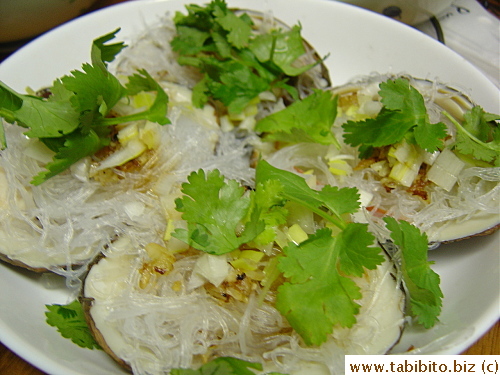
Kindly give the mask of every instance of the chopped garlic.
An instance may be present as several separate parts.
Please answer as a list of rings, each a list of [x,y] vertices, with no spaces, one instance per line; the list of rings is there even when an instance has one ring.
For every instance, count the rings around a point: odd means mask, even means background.
[[[370,165],[370,168],[376,172],[380,177],[387,177],[390,173],[391,170],[389,165],[387,161],[385,160],[381,160]]]
[[[139,271],[141,276],[139,282],[139,286],[141,289],[145,289],[155,275],[165,275],[169,273],[173,270],[173,265],[176,260],[174,256],[167,248],[155,243],[150,243],[145,246],[145,249],[150,259],[150,260],[144,263],[142,268]]]

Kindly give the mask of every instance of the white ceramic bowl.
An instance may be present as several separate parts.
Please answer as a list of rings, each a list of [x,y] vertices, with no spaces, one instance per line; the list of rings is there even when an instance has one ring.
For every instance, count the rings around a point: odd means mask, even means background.
[[[437,16],[440,14],[451,5],[453,0],[339,0],[359,6],[360,6],[396,19],[408,24],[413,25],[424,22],[433,16]]]
[[[292,0],[228,0],[229,6],[259,10],[271,10],[276,17],[289,24],[295,24],[299,21],[303,28],[303,35],[322,56],[332,53],[325,62],[335,85],[342,85],[357,76],[372,73],[405,73],[418,77],[435,79],[462,90],[489,112],[497,112],[500,94],[497,87],[462,57],[432,38],[413,28],[361,8],[333,1],[309,0]],[[500,286],[500,231],[494,235],[445,245],[430,253],[430,260],[434,262],[433,268],[440,276],[444,296],[441,323],[429,330],[407,327],[396,351],[403,351],[412,346],[423,348],[422,354],[457,354],[464,351],[494,325],[499,320]],[[105,352],[81,348],[61,336],[56,329],[45,323],[45,304],[64,304],[72,301],[64,282],[52,283],[40,275],[0,264],[0,342],[45,372],[52,375],[128,375]],[[100,10],[79,18],[43,35],[19,50],[0,64],[0,79],[15,90],[22,91],[28,86],[34,89],[45,87],[61,76],[89,61],[89,48],[93,39],[122,27],[116,39],[130,45],[148,25],[152,25],[166,12],[185,11],[185,3],[206,3],[201,0],[143,0],[128,2]]]
[[[0,0],[0,43],[14,42],[34,37],[75,17],[85,12],[96,0]]]

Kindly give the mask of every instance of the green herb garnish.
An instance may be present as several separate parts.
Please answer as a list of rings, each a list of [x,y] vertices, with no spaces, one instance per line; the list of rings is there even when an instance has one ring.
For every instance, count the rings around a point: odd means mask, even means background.
[[[37,138],[55,153],[53,160],[45,166],[47,170],[43,171],[33,178],[32,183],[38,185],[67,169],[83,157],[91,155],[110,143],[112,125],[145,119],[164,125],[168,123],[167,113],[168,97],[160,86],[144,69],[129,77],[127,85],[123,86],[117,78],[107,70],[107,62],[112,61],[119,52],[126,46],[122,43],[107,44],[120,29],[94,40],[91,52],[92,64],[84,63],[81,71],[75,70],[70,74],[54,81],[53,85],[50,89],[51,95],[48,99],[17,93],[0,81],[0,116],[8,122],[27,128],[26,135],[31,138]],[[114,117],[108,116],[111,110],[121,99],[138,94],[143,91],[156,91],[156,99],[149,109],[132,115]],[[8,147],[3,128],[0,126],[0,138],[2,148]]]
[[[215,0],[203,7],[193,4],[186,6],[188,14],[177,12],[174,18],[177,34],[171,42],[174,51],[179,52],[178,63],[198,68],[204,74],[202,79],[193,89],[193,103],[200,107],[210,100],[220,101],[226,106],[230,114],[239,113],[262,92],[271,91],[275,88],[284,89],[297,99],[296,89],[289,84],[290,77],[299,75],[313,67],[315,63],[296,67],[296,60],[306,52],[300,34],[301,26],[295,26],[288,30],[273,30],[265,34],[253,33],[253,22],[248,14],[236,15],[223,0]]]
[[[219,357],[203,365],[198,370],[188,369],[172,369],[170,372],[171,375],[255,375],[255,372],[249,369],[252,369],[262,371],[262,365],[259,363],[251,362],[231,357]],[[268,375],[286,375],[272,371],[271,373],[265,373]]]
[[[462,154],[471,156],[476,159],[496,166],[500,166],[500,129],[496,121],[500,120],[500,115],[485,112],[481,106],[475,106],[464,114],[464,122],[461,124],[448,114],[444,113],[453,123],[457,130],[456,142],[452,145],[456,150]]]
[[[183,214],[182,218],[188,222],[188,229],[177,229],[173,235],[193,247],[211,254],[222,254],[230,252],[236,249],[241,245],[252,240],[265,229],[263,222],[253,220],[246,223],[244,231],[237,236],[237,228],[249,212],[251,200],[249,195],[245,196],[243,187],[235,180],[226,181],[217,169],[207,174],[201,169],[197,172],[193,172],[188,178],[188,183],[182,184],[183,197],[176,200],[176,209]]]
[[[327,185],[320,191],[315,190],[310,188],[304,179],[296,174],[275,168],[265,161],[260,161],[256,170],[256,182],[261,183],[266,181],[275,180],[280,182],[282,186],[280,195],[287,200],[297,203],[307,208],[324,219],[341,229],[345,229],[346,223],[343,215],[349,213],[354,213],[359,207],[359,195],[356,188],[339,188]]]
[[[93,337],[86,322],[83,309],[79,301],[76,300],[66,305],[54,304],[45,306],[49,310],[45,312],[46,318],[46,322],[50,325],[56,327],[58,331],[65,338],[71,339],[73,342],[81,347],[91,349],[101,349]]]
[[[438,321],[438,317],[441,311],[443,293],[440,288],[440,276],[429,267],[434,263],[427,260],[428,248],[428,239],[425,233],[421,233],[419,229],[404,220],[398,221],[390,216],[383,219],[391,233],[392,239],[401,252],[401,258],[400,265],[403,275],[403,279],[410,301],[410,311],[411,315],[417,318],[418,323],[422,324],[426,328],[430,328]]]
[[[292,143],[307,142],[324,144],[328,145],[333,144],[340,148],[340,145],[331,130],[337,114],[337,97],[326,91],[317,90],[312,94],[302,100],[298,100],[279,112],[274,113],[258,121],[255,128],[255,132],[263,132],[263,141],[279,141],[285,143]]]
[[[417,145],[429,152],[434,152],[443,147],[443,139],[447,136],[446,125],[442,123],[430,124],[423,97],[415,88],[410,85],[409,81],[403,78],[399,78],[395,80],[389,80],[380,84],[380,91],[381,101],[384,106],[376,117],[362,121],[349,121],[343,125],[345,142],[353,146],[360,146],[360,157],[365,158],[370,156],[374,147],[382,147],[397,143],[405,139],[408,143]]]
[[[307,345],[319,345],[326,341],[328,337],[333,331],[333,326],[351,327],[355,322],[360,306],[356,301],[362,297],[359,286],[349,277],[363,270],[363,267],[374,270],[383,260],[379,248],[373,246],[374,238],[363,224],[350,223],[344,230],[334,237],[330,229],[320,229],[307,240],[297,245],[291,243],[283,249],[285,257],[281,258],[278,268],[288,280],[278,288],[276,307],[287,319],[292,326],[301,336]]]

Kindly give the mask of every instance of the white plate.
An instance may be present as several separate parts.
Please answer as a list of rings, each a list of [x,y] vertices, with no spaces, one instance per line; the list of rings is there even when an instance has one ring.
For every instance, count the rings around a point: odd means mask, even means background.
[[[292,8],[289,0],[229,0],[229,6],[273,11],[275,16],[290,24],[302,23],[304,36],[322,55],[331,54],[327,61],[333,83],[341,84],[358,75],[364,75],[376,71],[382,73],[396,73],[405,72],[421,78],[438,78],[443,82],[462,89],[488,111],[499,112],[499,93],[495,86],[475,68],[458,55],[429,37],[407,26],[371,12],[342,3],[320,0],[294,0]],[[436,328],[428,331],[407,330],[399,346],[402,351],[412,345],[421,347],[441,336],[441,341],[429,349],[433,354],[456,354],[466,349],[498,320],[500,303],[499,292],[499,264],[500,232],[490,237],[464,241],[458,244],[444,246],[430,255],[436,263],[434,269],[441,275],[443,292],[445,296],[441,322]],[[45,304],[67,303],[69,297],[63,284],[47,288],[42,277],[7,265],[0,265],[0,340],[15,352],[42,370],[53,375],[122,374],[122,370],[101,351],[82,349],[74,345],[45,323]],[[90,41],[121,26],[118,38],[128,42],[148,24],[154,22],[167,11],[184,10],[184,4],[192,1],[144,1],[131,2],[108,8],[78,19],[42,36],[0,64],[0,80],[21,92],[27,86],[37,89],[50,84],[52,80],[80,67],[82,62],[89,61]]]

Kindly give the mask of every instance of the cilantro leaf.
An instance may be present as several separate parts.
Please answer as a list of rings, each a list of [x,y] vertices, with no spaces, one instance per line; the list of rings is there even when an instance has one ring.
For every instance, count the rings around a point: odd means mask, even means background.
[[[322,205],[340,218],[345,214],[354,213],[359,209],[359,194],[357,188],[343,188],[339,189],[338,187],[326,185],[320,191],[312,190],[318,197],[322,201]]]
[[[110,74],[105,74],[99,67],[88,64],[83,64],[82,71],[72,71],[70,75],[60,78],[65,88],[73,93],[70,99],[75,109],[79,114],[91,112],[98,118],[105,116],[109,111],[126,93],[125,89],[114,75]]]
[[[294,65],[297,59],[306,52],[303,43],[301,35],[301,27],[295,24],[289,31],[273,31],[270,33],[258,35],[250,42],[249,48],[262,63],[272,63],[287,75],[292,76],[298,76],[316,65],[317,63],[301,66]]]
[[[209,32],[201,30],[188,26],[178,25],[176,28],[176,34],[175,38],[171,41],[172,48],[176,51],[181,55],[195,55],[203,50],[205,42],[210,36]]]
[[[253,375],[256,373],[249,369],[262,370],[262,365],[259,363],[251,362],[231,357],[219,357],[203,365],[198,370],[188,369],[172,369],[170,372],[171,375]],[[275,372],[267,374],[270,375],[285,375]]]
[[[327,336],[331,334],[335,325],[350,327],[355,323],[360,306],[354,301],[361,298],[360,289],[352,279],[345,276],[360,274],[363,267],[373,269],[384,260],[379,254],[380,248],[370,248],[374,240],[373,236],[368,232],[366,225],[351,223],[338,235],[332,238],[332,231],[327,228],[318,230],[305,241],[298,245],[291,243],[283,250],[286,256],[280,258],[278,267],[289,281],[279,286],[276,302],[276,307],[287,319],[291,325],[304,340],[307,345],[319,345],[327,340]],[[357,249],[353,249],[352,242],[354,237]],[[359,256],[366,251],[370,256]]]
[[[168,110],[168,106],[169,98],[158,82],[144,69],[140,69],[137,73],[130,76],[126,85],[127,95],[132,96],[136,95],[141,92],[150,92],[152,91],[156,93],[155,99],[152,105],[144,111],[129,115],[117,117],[104,118],[101,120],[101,124],[108,125],[128,122],[142,120],[146,120],[163,125],[170,124],[170,120],[166,117]]]
[[[399,123],[398,114],[383,108],[376,118],[359,121],[348,121],[342,126],[345,132],[344,139],[347,143],[353,146],[364,146],[368,145],[374,147],[380,147],[396,143],[403,139],[405,135],[413,125],[408,123]]]
[[[288,143],[310,142],[324,144],[334,144],[340,147],[337,140],[331,130],[337,114],[337,97],[333,97],[328,91],[322,91],[318,90],[302,100],[295,102],[286,108],[280,111],[265,117],[256,123],[255,131],[264,133],[263,140],[272,142],[277,141]]]
[[[259,222],[248,225],[239,237],[236,230],[246,216],[250,206],[250,197],[244,195],[244,189],[236,180],[230,180],[226,182],[218,170],[213,170],[207,174],[202,170],[189,174],[187,183],[182,184],[183,197],[176,200],[176,209],[183,214],[182,218],[188,222],[188,229],[177,229],[172,235],[193,247],[211,254],[223,254],[235,250],[242,244],[250,241],[264,230],[264,224]]]
[[[401,251],[401,266],[403,277],[403,281],[407,289],[410,300],[410,311],[412,316],[416,317],[418,322],[426,328],[430,328],[438,321],[438,317],[441,311],[442,301],[443,294],[439,286],[440,282],[440,276],[429,267],[434,263],[427,261],[428,247],[428,240],[426,234],[420,232],[418,228],[403,220],[399,221],[391,217],[387,217],[383,219],[391,233],[391,237],[395,244]]]
[[[440,150],[444,146],[443,139],[447,136],[446,125],[441,122],[435,124],[431,124],[428,122],[426,122],[416,126],[413,130],[413,135],[417,144],[423,149],[431,153]]]
[[[104,115],[125,95],[125,91],[117,78],[108,71],[106,63],[113,61],[116,55],[125,47],[125,43],[105,44],[114,38],[120,29],[116,30],[100,37],[93,41],[91,49],[91,58],[92,64],[85,63],[81,66],[83,71],[73,70],[70,75],[62,77],[61,80],[66,90],[75,93],[70,98],[76,112],[81,112],[94,111],[97,104],[100,108],[100,113]]]
[[[206,69],[209,70],[213,68],[217,68],[217,80],[214,76],[210,76],[211,79],[207,81],[206,86],[208,90],[207,95],[212,95],[214,99],[219,100],[227,107],[230,113],[240,113],[259,93],[269,90],[271,86],[269,82],[259,76],[254,74],[251,68],[239,62],[229,61],[224,62],[218,62],[207,67]],[[203,59],[204,62],[209,60]]]
[[[475,106],[464,113],[464,121],[462,125],[465,130],[470,134],[479,140],[483,142],[490,142],[492,138],[492,134],[499,126],[491,126],[490,123],[496,120],[500,120],[500,115],[496,115],[489,113],[485,112],[481,106]]]
[[[381,250],[379,247],[374,247],[375,237],[369,232],[366,224],[358,223],[349,223],[345,229],[340,234],[337,239],[337,244],[339,247],[339,268],[343,274],[361,277],[364,273],[366,269],[372,270],[384,262],[384,257],[380,254]]]
[[[236,48],[241,49],[247,45],[251,35],[252,31],[251,26],[245,18],[241,18],[237,16],[232,12],[225,9],[224,10],[220,7],[216,7],[214,11],[215,19],[218,24],[227,32],[227,40],[229,45],[232,45]]]
[[[454,146],[456,150],[465,155],[470,155],[475,158],[483,161],[497,165],[499,163],[494,161],[498,160],[499,151],[496,150],[484,145],[483,143],[478,142],[473,138],[469,136],[463,131],[459,131],[457,134],[456,142]]]
[[[494,122],[500,120],[500,116],[485,112],[483,108],[479,106],[475,106],[464,114],[464,122],[461,124],[448,114],[444,113],[453,123],[457,130],[457,135],[455,143],[451,146],[464,155],[470,155],[478,160],[484,161],[499,166],[500,164],[500,130],[498,124]]]
[[[283,187],[283,191],[282,196],[289,200],[300,204],[342,229],[345,228],[346,223],[342,217],[343,214],[349,213],[353,213],[359,208],[359,204],[358,200],[359,196],[355,188],[345,188],[339,189],[336,187],[326,186],[320,191],[313,190],[307,184],[303,178],[291,172],[281,170],[272,166],[267,161],[261,160],[257,166],[256,171],[256,181],[261,182],[273,179],[280,181]]]
[[[118,27],[117,29],[94,40],[92,44],[91,51],[91,59],[92,65],[100,67],[103,72],[107,75],[107,63],[112,62],[115,58],[126,46],[123,42],[120,42],[112,44],[105,44],[116,37],[116,34],[121,30]]]
[[[343,125],[345,142],[353,146],[364,146],[381,147],[397,143],[405,139],[411,143],[415,143],[423,149],[433,152],[443,147],[443,138],[447,135],[446,125],[440,122],[435,124],[430,124],[423,97],[404,77],[393,80],[389,80],[380,84],[380,91],[381,101],[384,106],[375,118],[358,122],[350,121]]]
[[[277,180],[268,180],[263,182],[258,183],[255,192],[252,196],[253,200],[252,204],[253,212],[258,218],[264,222],[265,226],[264,230],[253,240],[258,244],[264,245],[273,242],[276,236],[275,228],[287,223],[288,210],[285,207],[286,199],[281,196],[283,189],[282,184]]]
[[[60,147],[57,147],[57,151],[52,161],[45,165],[46,170],[34,176],[31,182],[34,185],[39,185],[50,178],[62,172],[85,156],[93,154],[109,143],[109,138],[106,136],[99,136],[95,131],[91,130],[85,134],[80,133],[82,132],[74,132],[64,138],[63,143]],[[54,149],[53,143],[51,144],[49,139],[44,139],[44,143]]]
[[[51,100],[44,100],[40,98],[28,95],[19,94],[0,81],[0,115],[7,121],[11,123],[17,122],[21,126],[28,128],[27,135],[33,137],[58,137],[71,132],[77,128],[78,122],[79,114],[75,112],[71,103],[67,98],[61,101]]]
[[[426,110],[422,95],[417,90],[411,86],[409,81],[403,78],[399,78],[395,80],[388,80],[380,84],[380,89],[379,93],[382,98],[381,100],[387,109],[395,111],[407,113],[408,117],[413,118],[415,123],[419,124],[426,121]]]
[[[55,305],[46,305],[47,311],[45,312],[47,324],[56,327],[63,337],[70,339],[76,344],[83,348],[94,349],[101,349],[100,347],[94,339],[86,322],[81,304],[77,299],[69,304],[65,305],[53,304]]]

